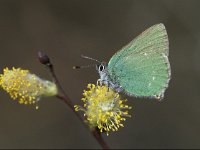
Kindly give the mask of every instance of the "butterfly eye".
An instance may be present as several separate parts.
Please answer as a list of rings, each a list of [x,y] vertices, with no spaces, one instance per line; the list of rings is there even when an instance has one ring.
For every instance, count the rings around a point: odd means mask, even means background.
[[[106,68],[102,65],[99,66],[99,71],[102,71]]]

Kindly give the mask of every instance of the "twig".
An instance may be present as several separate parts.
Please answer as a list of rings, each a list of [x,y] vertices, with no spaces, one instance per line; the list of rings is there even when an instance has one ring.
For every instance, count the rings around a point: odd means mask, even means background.
[[[68,105],[68,106],[75,114],[87,129],[89,129],[87,124],[85,123],[83,119],[79,113],[75,111],[74,106],[74,105],[62,87],[56,75],[54,70],[53,65],[50,60],[48,56],[45,54],[41,52],[38,52],[38,56],[40,63],[44,64],[48,68],[51,75],[55,83],[60,91],[63,95],[64,96],[58,95],[56,97],[61,100],[66,104]],[[101,146],[104,149],[109,149],[109,147],[105,141],[104,140],[98,128],[95,129],[91,131],[90,129],[90,131],[93,136]]]
[[[97,141],[102,147],[104,149],[110,149],[109,147],[102,137],[101,133],[100,133],[98,128],[95,128],[95,129],[91,131],[90,129],[90,131],[91,133]],[[88,126],[84,121],[78,112],[75,111],[74,107],[71,107],[68,102],[69,102],[69,99],[65,99],[67,98],[59,95],[55,96],[58,98],[68,105],[79,119],[87,129],[89,129]]]

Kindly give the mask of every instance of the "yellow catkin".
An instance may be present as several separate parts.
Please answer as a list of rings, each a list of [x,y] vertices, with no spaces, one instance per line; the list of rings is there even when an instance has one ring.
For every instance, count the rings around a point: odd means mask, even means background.
[[[118,92],[117,94],[114,90],[110,89],[109,88],[109,91],[107,86],[96,86],[93,84],[88,84],[87,89],[88,87],[88,90],[84,90],[83,95],[82,101],[84,102],[84,107],[82,107],[75,105],[75,110],[78,111],[80,110],[84,112],[84,116],[86,116],[86,119],[91,128],[93,128],[98,127],[101,132],[107,132],[107,136],[109,131],[118,131],[119,128],[124,126],[122,122],[125,121],[125,117],[130,117],[129,113],[128,115],[128,110],[132,108],[124,104],[128,100],[121,100]]]
[[[17,68],[17,69],[13,67],[10,71],[7,67],[3,70],[3,74],[0,74],[0,85],[6,92],[10,94],[11,98],[18,101],[21,104],[29,105],[30,104],[36,104],[37,100],[38,102],[42,96],[53,96],[57,94],[57,88],[55,84],[49,81],[44,80],[35,75],[30,73],[29,70],[22,70],[21,68]],[[38,109],[38,106],[36,106],[36,109]]]

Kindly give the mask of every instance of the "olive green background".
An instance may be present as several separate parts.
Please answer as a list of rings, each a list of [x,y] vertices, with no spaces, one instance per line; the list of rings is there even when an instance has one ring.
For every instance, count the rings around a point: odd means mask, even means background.
[[[128,97],[128,104],[134,107],[129,113],[133,116],[124,123],[125,127],[116,132],[104,137],[111,148],[200,148],[200,38],[200,1],[196,0],[185,1],[161,0],[72,0],[68,1],[60,0],[39,1],[35,0],[24,1],[0,0],[0,69],[2,73],[3,67],[19,67],[30,70],[43,78],[51,80],[47,69],[38,62],[37,53],[40,50],[45,51],[50,57],[55,66],[57,74],[64,88],[73,102],[80,105],[81,103],[82,92],[86,87],[88,83],[95,83],[99,76],[94,68],[75,70],[71,69],[73,65],[86,65],[94,62],[80,58],[81,53],[82,54],[101,60],[108,61],[114,53],[144,30],[153,25],[159,23],[164,23],[168,32],[170,45],[170,60],[172,71],[172,78],[166,92],[164,101],[160,102],[153,100]],[[53,97],[44,99],[39,102],[40,109],[36,110],[31,106],[20,105],[15,101],[11,100],[7,93],[1,90],[0,99],[0,148],[101,148],[72,112],[60,101]]]

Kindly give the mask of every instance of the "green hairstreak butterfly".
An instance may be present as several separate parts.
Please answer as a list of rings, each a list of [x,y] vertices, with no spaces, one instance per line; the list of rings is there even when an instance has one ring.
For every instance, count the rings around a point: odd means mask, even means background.
[[[148,97],[152,98],[161,99],[164,97],[164,93],[168,85],[171,76],[171,72],[170,65],[168,58],[169,52],[169,45],[167,33],[164,25],[161,23],[152,26],[143,32],[111,57],[110,61],[107,63],[98,61],[97,69],[100,76],[99,82],[106,85],[110,88],[114,89],[118,92],[122,92],[122,91],[131,96],[142,97]]]

